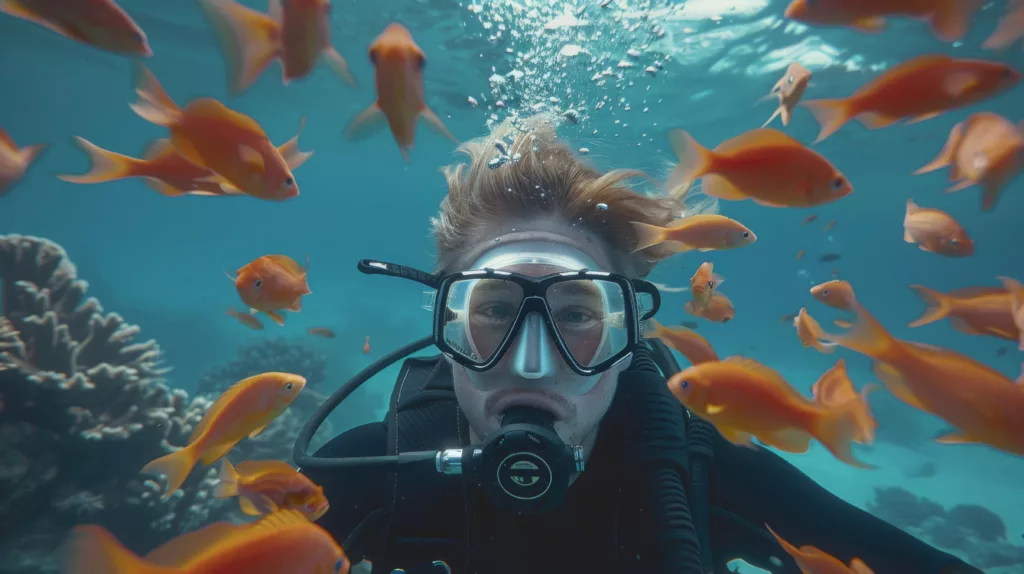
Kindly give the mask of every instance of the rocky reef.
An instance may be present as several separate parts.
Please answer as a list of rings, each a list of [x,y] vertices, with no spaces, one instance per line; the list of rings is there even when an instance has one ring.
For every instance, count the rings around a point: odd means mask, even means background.
[[[885,488],[876,488],[874,500],[867,504],[867,510],[896,526],[946,551],[959,555],[975,566],[993,574],[999,573],[1024,572],[1024,546],[1008,543],[1007,529],[1001,518],[989,509],[976,505],[958,505],[948,509],[930,499],[919,497],[908,491],[898,487]]]

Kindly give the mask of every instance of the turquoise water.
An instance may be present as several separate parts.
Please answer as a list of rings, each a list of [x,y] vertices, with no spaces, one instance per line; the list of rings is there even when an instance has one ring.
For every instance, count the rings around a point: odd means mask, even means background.
[[[600,168],[640,168],[662,178],[674,162],[665,133],[682,127],[708,147],[763,124],[774,104],[755,105],[794,59],[816,74],[805,98],[846,96],[880,71],[924,52],[992,59],[1024,68],[1020,44],[1001,54],[980,49],[1006,3],[993,2],[978,14],[965,41],[944,45],[920,22],[893,20],[883,35],[802,26],[782,19],[784,2],[761,0],[663,2],[571,2],[337,1],[332,11],[334,46],[348,60],[361,87],[350,89],[322,65],[308,78],[283,87],[276,64],[240,97],[228,97],[221,50],[195,2],[122,1],[122,5],[146,32],[156,54],[146,62],[178,103],[210,95],[255,118],[278,145],[294,135],[303,117],[307,120],[299,146],[316,154],[296,172],[302,196],[279,204],[247,198],[163,197],[135,179],[85,187],[59,181],[54,174],[84,173],[88,160],[69,140],[76,134],[110,150],[135,156],[163,130],[138,118],[127,105],[133,100],[131,60],[85,47],[27,23],[0,14],[0,125],[21,145],[43,142],[51,146],[15,190],[0,200],[0,232],[42,236],[63,245],[95,297],[161,343],[173,385],[191,391],[205,371],[232,359],[238,348],[264,338],[288,337],[313,346],[328,357],[328,391],[374,358],[430,331],[429,314],[421,309],[419,287],[356,273],[355,261],[368,257],[429,269],[435,256],[427,227],[446,191],[438,168],[453,160],[454,144],[422,128],[407,164],[386,132],[356,144],[341,137],[346,121],[375,100],[367,46],[392,20],[405,23],[427,55],[426,100],[460,141],[479,136],[509,114],[575,110],[581,120],[558,131]],[[774,367],[803,390],[843,355],[858,386],[872,380],[866,359],[844,351],[827,356],[803,347],[781,317],[805,306],[824,322],[833,317],[809,297],[808,287],[832,278],[833,269],[855,286],[859,300],[900,337],[956,349],[1017,378],[1023,357],[1010,342],[958,333],[946,321],[913,330],[904,327],[924,309],[907,284],[924,284],[940,291],[978,285],[996,286],[998,274],[1024,279],[1019,239],[1024,208],[1024,177],[1009,186],[994,213],[980,213],[978,189],[947,195],[944,171],[916,177],[910,173],[936,156],[952,126],[973,111],[990,110],[1018,122],[1024,115],[1024,87],[931,121],[870,132],[853,122],[816,147],[850,178],[856,188],[852,196],[816,209],[770,209],[747,202],[723,203],[721,211],[754,229],[760,239],[750,248],[710,254],[738,313],[728,324],[701,323],[699,329],[722,356],[744,354]],[[882,439],[862,457],[882,468],[873,472],[851,469],[820,450],[788,458],[837,494],[863,507],[880,487],[900,486],[948,507],[976,503],[998,513],[1007,526],[1007,544],[1020,544],[1024,525],[1023,461],[981,446],[943,446],[928,440],[943,424],[879,394],[876,399]],[[223,313],[239,301],[225,274],[268,252],[309,258],[312,294],[284,326],[253,333]],[[947,260],[901,241],[906,198],[953,213],[976,242],[971,258]],[[381,417],[394,368],[361,392],[363,409],[351,409],[337,424],[341,429]],[[702,258],[681,254],[656,268],[651,280],[683,286]],[[786,133],[812,142],[819,127],[806,110],[797,110]],[[668,325],[691,319],[682,312],[685,294],[667,294],[658,318]],[[315,341],[304,333],[311,327],[331,327],[339,337]],[[818,263],[824,252],[843,255],[836,263]],[[372,338],[369,357],[361,352],[365,336]],[[931,463],[931,476],[912,478]],[[817,222],[800,225],[813,212]]]

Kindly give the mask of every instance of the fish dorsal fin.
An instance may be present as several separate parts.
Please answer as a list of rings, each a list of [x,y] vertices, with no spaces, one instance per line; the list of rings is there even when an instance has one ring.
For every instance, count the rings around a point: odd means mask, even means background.
[[[189,439],[189,443],[195,442],[206,430],[209,426],[220,414],[234,399],[245,387],[239,383],[233,385],[221,394],[207,411],[201,420],[194,429]]]
[[[911,215],[920,212],[922,209],[914,202],[912,198],[908,198],[906,202],[906,214]]]
[[[755,147],[763,147],[768,146],[801,148],[805,147],[799,141],[781,131],[771,128],[758,128],[726,141],[713,150],[717,153],[734,153],[740,150]]]
[[[268,255],[264,258],[280,266],[290,273],[296,276],[299,276],[305,273],[305,269],[297,262],[293,259],[285,255]]]
[[[760,377],[764,378],[774,383],[788,386],[787,382],[780,373],[752,359],[741,356],[731,356],[724,359],[723,362],[730,363]]]
[[[236,470],[241,476],[250,477],[270,473],[295,473],[297,472],[292,466],[285,462],[277,460],[257,460],[253,461],[244,461],[236,466]]]
[[[946,295],[958,299],[968,299],[991,296],[1007,296],[1008,290],[1004,287],[996,287],[978,286],[976,287],[968,287],[951,291]]]
[[[845,360],[841,358],[812,385],[812,392],[814,401],[825,406],[837,406],[857,397],[849,380],[845,364]]]
[[[202,118],[229,122],[250,133],[265,137],[265,133],[261,126],[251,117],[231,109],[215,99],[211,98],[201,98],[192,102],[187,106],[186,111],[192,117]]]
[[[18,149],[15,143],[8,133],[0,127],[0,144],[8,147],[12,150],[16,150]]]
[[[146,560],[161,566],[177,568],[182,568],[199,556],[226,540],[243,534],[246,528],[226,521],[213,523],[201,529],[183,534],[174,538],[155,549],[145,556]]]
[[[266,516],[248,527],[253,531],[261,531],[265,530],[274,531],[283,529],[294,525],[305,524],[310,524],[309,520],[301,513],[297,511],[288,509],[282,509],[267,515]]]
[[[161,138],[153,141],[147,145],[142,155],[143,159],[152,161],[157,159],[177,155],[169,138]]]

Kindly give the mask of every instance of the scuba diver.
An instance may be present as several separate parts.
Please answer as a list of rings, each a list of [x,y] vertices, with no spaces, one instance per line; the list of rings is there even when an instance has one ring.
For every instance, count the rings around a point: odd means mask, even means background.
[[[982,572],[831,494],[780,457],[761,447],[740,447],[725,441],[709,423],[690,415],[666,387],[666,377],[680,370],[671,353],[658,340],[644,340],[641,327],[661,306],[657,288],[642,278],[672,252],[656,246],[633,254],[633,220],[660,226],[689,213],[678,199],[637,194],[624,181],[643,174],[619,169],[602,175],[581,163],[571,149],[556,139],[552,122],[535,116],[523,130],[504,122],[488,137],[462,145],[472,161],[445,169],[449,192],[432,224],[440,255],[433,273],[375,260],[360,260],[359,271],[414,281],[428,287],[434,319],[433,334],[385,356],[341,387],[305,426],[296,444],[294,458],[305,474],[322,486],[332,506],[317,522],[337,538],[354,564],[352,572],[458,573],[715,574],[729,572],[728,562],[739,559],[775,574],[800,573],[799,568],[765,526],[796,546],[812,545],[847,563],[858,557],[878,574],[953,574]],[[384,421],[351,428],[309,454],[309,443],[320,424],[341,401],[376,372],[405,357]],[[443,354],[405,358],[431,344]]]

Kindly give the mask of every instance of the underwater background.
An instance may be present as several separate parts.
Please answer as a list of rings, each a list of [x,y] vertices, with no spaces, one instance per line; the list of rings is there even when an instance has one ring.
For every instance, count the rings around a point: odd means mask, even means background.
[[[54,174],[85,173],[88,159],[70,140],[79,135],[104,148],[135,156],[163,130],[138,118],[127,105],[133,99],[131,59],[86,47],[29,23],[0,14],[0,124],[20,144],[50,144],[14,191],[0,199],[0,275],[5,315],[27,329],[68,334],[34,350],[39,368],[71,376],[70,359],[104,394],[69,383],[53,404],[38,404],[17,390],[16,372],[0,376],[0,573],[55,572],[54,550],[74,523],[102,522],[131,547],[144,550],[180,532],[236,512],[236,504],[209,496],[215,472],[196,473],[180,494],[161,502],[137,471],[167,443],[182,445],[181,426],[202,416],[202,398],[245,376],[268,370],[293,371],[309,378],[308,393],[267,433],[231,456],[288,459],[295,434],[319,401],[371,361],[431,331],[418,284],[358,274],[356,260],[367,257],[431,270],[435,253],[428,226],[447,190],[438,168],[457,159],[452,143],[421,127],[407,164],[386,132],[356,144],[341,137],[347,121],[375,100],[367,47],[390,21],[402,22],[427,54],[426,101],[460,141],[480,136],[506,117],[549,111],[565,119],[558,132],[600,169],[637,168],[663,178],[675,160],[665,134],[680,127],[709,147],[764,123],[775,104],[755,105],[794,60],[815,73],[805,98],[844,97],[884,69],[926,52],[996,60],[1024,69],[1020,45],[999,54],[979,48],[1006,5],[1001,0],[984,6],[963,42],[942,43],[920,22],[895,18],[880,36],[838,28],[812,28],[783,19],[780,0],[580,1],[335,0],[331,36],[359,82],[358,90],[345,85],[323,65],[309,77],[283,87],[276,64],[240,97],[228,96],[224,60],[210,27],[194,1],[121,0],[120,4],[147,33],[155,55],[145,61],[177,103],[209,95],[256,119],[275,143],[292,138],[305,118],[299,148],[316,152],[298,171],[302,195],[281,203],[241,197],[162,197],[135,179],[85,187],[57,180]],[[748,202],[724,202],[720,211],[755,230],[759,241],[746,249],[676,256],[655,268],[651,281],[682,287],[705,258],[726,277],[737,317],[725,324],[701,321],[698,328],[721,356],[746,355],[774,367],[803,392],[842,355],[858,387],[874,380],[868,359],[844,351],[828,356],[802,346],[786,316],[811,303],[808,288],[839,275],[896,336],[961,351],[1016,379],[1024,356],[1011,342],[957,332],[946,320],[913,330],[906,327],[925,307],[906,285],[922,284],[942,292],[977,285],[997,286],[1000,274],[1024,280],[1024,177],[1009,186],[994,212],[981,213],[977,189],[948,195],[943,174],[910,175],[937,154],[953,125],[982,108],[1016,121],[1024,118],[1024,87],[929,121],[870,132],[855,122],[815,147],[852,180],[856,192],[838,202],[812,209],[771,209]],[[837,461],[816,443],[806,455],[783,455],[833,493],[990,572],[1024,572],[1024,460],[980,445],[943,445],[932,442],[945,425],[879,392],[869,399],[880,425],[877,442],[857,454],[880,469],[858,470]],[[238,294],[224,275],[269,252],[309,259],[311,295],[284,325],[252,331],[224,313],[239,304]],[[976,242],[970,258],[939,258],[901,240],[906,197],[955,215]],[[325,437],[382,417],[398,370],[397,364],[356,392],[333,416]],[[668,326],[695,319],[682,311],[686,294],[665,293],[658,319]],[[804,142],[813,141],[819,127],[806,110],[797,110],[786,132]],[[309,327],[330,327],[338,337],[326,340],[306,334]],[[0,353],[17,344],[0,328]],[[181,421],[153,432],[149,419]],[[62,332],[43,317],[51,308]],[[81,343],[77,356],[69,351],[69,339]],[[169,391],[143,384],[163,380]],[[241,3],[265,11],[262,0]]]

